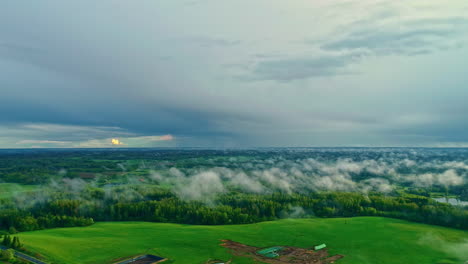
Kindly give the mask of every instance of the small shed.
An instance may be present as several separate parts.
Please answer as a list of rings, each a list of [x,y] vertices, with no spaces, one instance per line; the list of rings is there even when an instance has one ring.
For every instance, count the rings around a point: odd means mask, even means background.
[[[321,244],[316,246],[315,245],[314,250],[320,250],[326,248],[326,244]]]
[[[282,247],[276,246],[278,247],[273,247],[267,248],[257,251],[257,253],[265,257],[272,258],[278,257],[279,256],[278,251],[280,251],[284,248]]]

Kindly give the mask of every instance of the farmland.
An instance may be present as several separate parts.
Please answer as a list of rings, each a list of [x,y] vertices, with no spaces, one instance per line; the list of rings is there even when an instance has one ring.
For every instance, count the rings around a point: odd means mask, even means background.
[[[8,198],[22,194],[28,193],[29,192],[33,192],[39,188],[38,186],[30,185],[24,185],[12,183],[0,183],[0,191],[1,189],[0,195],[0,199],[4,198]]]
[[[336,263],[351,264],[382,263],[380,264],[407,263],[429,264],[438,263],[461,263],[468,259],[468,233],[465,231],[408,222],[394,219],[375,217],[355,217],[357,218],[307,219],[291,219],[244,225],[214,226],[206,226],[134,222],[101,222],[88,227],[53,229],[20,233],[20,237],[27,249],[42,254],[55,263],[79,264],[110,263],[115,259],[145,253],[153,254],[169,258],[176,263],[203,263],[210,259],[234,260],[234,263],[246,264],[253,263],[251,259],[243,257],[234,257],[224,248],[220,246],[220,239],[229,239],[249,245],[260,247],[283,245],[307,248],[322,242],[328,245],[330,254],[341,254],[346,257]]]
[[[111,263],[136,256],[150,254],[167,258],[176,263],[205,263],[209,260],[231,260],[235,263],[246,264],[258,261],[220,246],[222,240],[231,240],[242,244],[253,250],[268,247],[281,246],[286,249],[280,257],[288,258],[286,251],[297,260],[303,250],[324,243],[330,256],[343,256],[337,263],[351,264],[366,263],[462,263],[468,259],[467,252],[468,211],[466,206],[443,203],[446,198],[467,201],[468,150],[420,149],[416,151],[405,149],[330,149],[204,150],[171,149],[83,150],[65,150],[24,150],[0,151],[0,233],[18,235],[25,247],[33,255],[37,253],[57,264],[95,264]]]

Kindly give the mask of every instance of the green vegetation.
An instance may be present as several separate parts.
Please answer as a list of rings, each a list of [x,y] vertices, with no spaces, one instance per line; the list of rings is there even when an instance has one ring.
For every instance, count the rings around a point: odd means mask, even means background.
[[[24,185],[12,183],[0,183],[0,199],[9,198],[10,198],[15,195],[25,194],[36,191],[39,187],[40,186],[32,185]]]
[[[342,264],[376,264],[414,263],[423,264],[461,263],[468,259],[468,233],[464,231],[407,222],[400,220],[376,217],[359,217],[357,218],[305,219],[282,220],[245,225],[213,226],[200,226],[135,222],[104,222],[88,227],[53,229],[23,233],[19,235],[26,248],[42,254],[56,263],[79,264],[108,263],[115,259],[142,253],[150,253],[170,258],[176,263],[202,263],[211,258],[227,260],[233,258],[236,264],[253,263],[249,258],[232,257],[220,244],[220,239],[229,239],[246,244],[262,247],[284,245],[302,247],[310,247],[322,243],[326,243],[331,254],[342,254],[346,257],[338,262]]]
[[[0,250],[0,258],[3,260],[8,261],[14,259],[14,251],[11,249],[7,249],[3,250]]]
[[[18,237],[14,236],[14,237],[9,236],[11,235],[5,235],[4,234],[3,239],[0,240],[2,245],[15,249],[19,249],[23,246],[22,245]]]
[[[151,253],[171,258],[178,263],[201,263],[209,258],[228,259],[232,257],[219,245],[219,239],[225,238],[260,247],[287,245],[311,248],[325,242],[332,254],[343,254],[347,256],[341,263],[455,263],[467,260],[467,245],[468,205],[438,203],[433,197],[447,197],[468,200],[468,150],[352,149],[190,150],[177,149],[81,150],[65,150],[0,150],[0,234],[4,235],[37,230],[41,231],[19,234],[22,240],[6,239],[5,244],[19,248],[23,242],[28,250],[43,254],[58,263],[99,263],[143,253]],[[414,224],[394,219],[399,219],[454,228],[458,230]],[[250,263],[248,259],[236,259],[235,263]],[[206,225],[202,226],[188,226],[179,224]],[[50,229],[62,226],[67,229]],[[303,220],[280,220],[292,218]],[[124,221],[146,221],[137,223]]]
[[[429,198],[410,194],[405,194],[399,197],[387,196],[377,193],[320,192],[307,194],[293,194],[275,193],[267,195],[255,194],[246,194],[233,192],[217,196],[210,204],[194,201],[186,201],[179,198],[170,191],[155,187],[143,186],[139,188],[135,186],[125,186],[124,189],[117,187],[112,199],[105,199],[103,190],[95,188],[83,189],[80,193],[80,197],[67,196],[63,189],[56,193],[47,200],[34,204],[25,210],[11,209],[0,210],[0,229],[9,230],[30,231],[40,229],[59,227],[88,226],[97,221],[144,221],[174,223],[214,225],[229,224],[245,224],[291,217],[303,217],[309,215],[325,217],[384,216],[462,229],[468,229],[468,211],[446,204],[436,202]],[[135,194],[133,200],[123,202],[128,198],[129,194]]]

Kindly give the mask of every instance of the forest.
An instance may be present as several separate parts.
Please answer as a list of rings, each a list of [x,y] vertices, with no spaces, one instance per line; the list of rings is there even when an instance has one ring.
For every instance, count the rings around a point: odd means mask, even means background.
[[[143,221],[211,225],[239,224],[252,223],[291,217],[342,217],[365,216],[383,216],[462,229],[468,229],[468,212],[450,205],[435,202],[423,196],[409,195],[402,197],[385,196],[378,194],[363,195],[354,193],[318,193],[307,195],[290,195],[278,193],[270,195],[259,195],[232,193],[220,196],[212,206],[193,201],[183,201],[167,192],[156,191],[148,194],[143,201],[127,202],[109,202],[85,201],[66,199],[49,201],[24,210],[20,209],[1,209],[0,214],[0,228],[14,233],[18,231],[26,231],[57,227],[66,227],[91,225],[96,221]]]
[[[464,158],[468,158],[468,154],[464,152],[420,150],[416,152],[396,149],[373,151],[357,149],[343,149],[218,151],[214,150],[144,150],[42,151],[32,150],[28,152],[3,151],[0,156],[0,178],[4,183],[15,184],[20,188],[27,186],[36,188],[26,192],[12,192],[0,199],[0,230],[6,233],[61,227],[86,226],[98,221],[141,221],[212,225],[253,223],[284,218],[320,217],[383,216],[468,230],[468,211],[466,207],[437,202],[434,197],[454,197],[463,200],[466,195],[466,179]]]

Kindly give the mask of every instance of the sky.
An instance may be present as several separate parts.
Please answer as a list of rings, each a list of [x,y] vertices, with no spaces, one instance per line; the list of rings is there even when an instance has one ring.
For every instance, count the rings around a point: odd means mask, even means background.
[[[44,0],[40,1],[1,1],[0,6],[0,148],[135,147],[281,147],[370,146],[468,147],[468,45],[468,1],[400,0],[148,0],[129,1],[117,0],[84,0],[78,1]]]

